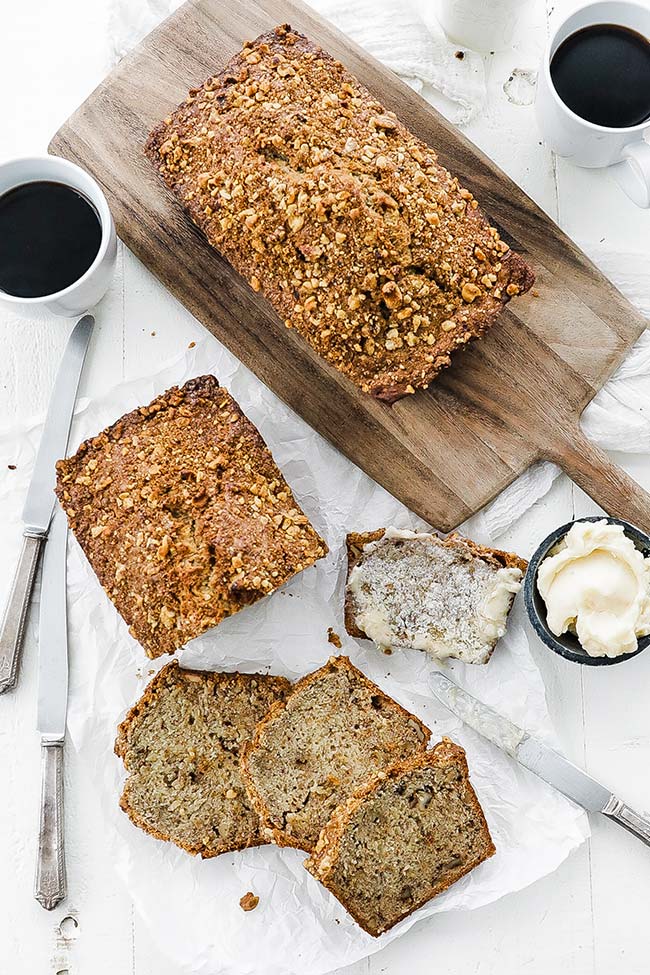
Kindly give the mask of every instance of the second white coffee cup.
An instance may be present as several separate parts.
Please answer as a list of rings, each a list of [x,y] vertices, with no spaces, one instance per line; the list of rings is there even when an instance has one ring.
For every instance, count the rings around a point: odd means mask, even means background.
[[[645,37],[650,37],[650,7],[627,0],[606,0],[583,6],[570,15],[551,33],[539,74],[535,107],[538,123],[545,141],[558,155],[565,157],[576,165],[587,168],[612,167],[612,174],[625,192],[639,207],[650,207],[650,146],[643,136],[650,131],[650,119],[632,127],[616,128],[599,125],[581,118],[562,101],[553,84],[550,67],[552,59],[563,41],[582,28],[598,24],[614,24],[630,28]]]

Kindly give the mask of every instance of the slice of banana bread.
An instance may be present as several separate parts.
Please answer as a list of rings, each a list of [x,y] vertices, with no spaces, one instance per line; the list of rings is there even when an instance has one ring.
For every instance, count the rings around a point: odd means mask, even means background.
[[[262,819],[263,835],[281,846],[294,846],[311,852],[322,828],[337,805],[378,772],[425,749],[431,733],[420,721],[385,694],[345,657],[331,657],[324,667],[299,681],[285,702],[276,704],[258,726],[251,740],[242,751],[243,776],[254,806]]]
[[[289,694],[291,683],[283,677],[256,674],[220,673],[183,670],[173,661],[163,668],[150,683],[138,703],[131,708],[118,730],[115,751],[123,760],[128,773],[120,803],[135,825],[159,839],[170,841],[190,853],[206,858],[264,843],[257,814],[252,807],[242,781],[239,763],[239,750],[272,705]]]
[[[82,444],[75,455],[57,463],[57,493],[75,535],[106,592],[150,658],[172,652],[241,609],[267,595],[327,553],[327,547],[298,506],[261,435],[214,376],[208,374],[171,389],[149,404],[129,413],[93,439]]]
[[[454,657],[469,663],[482,664],[488,661],[498,640],[505,631],[508,614],[528,563],[514,554],[481,546],[456,534],[443,539],[432,533],[419,533],[382,528],[372,532],[347,535],[348,573],[345,602],[346,630],[353,636],[371,639],[383,650],[410,648],[424,650],[437,659]]]
[[[321,833],[314,852],[304,866],[329,889],[365,931],[376,937],[409,915],[495,853],[485,817],[469,780],[465,751],[446,738],[430,751],[417,755],[379,775],[336,809]]]

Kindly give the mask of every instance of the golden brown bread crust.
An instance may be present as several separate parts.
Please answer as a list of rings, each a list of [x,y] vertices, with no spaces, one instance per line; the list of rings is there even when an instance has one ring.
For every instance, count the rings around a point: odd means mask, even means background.
[[[351,675],[353,679],[371,688],[374,696],[387,706],[415,724],[419,730],[419,735],[422,750],[426,748],[431,736],[431,732],[418,717],[409,712],[383,691],[353,665],[347,656],[330,657],[322,668],[305,676],[295,683],[286,698],[273,704],[266,715],[258,724],[252,737],[241,750],[240,759],[243,779],[253,806],[260,817],[263,835],[277,845],[298,848],[310,852],[308,848],[300,843],[272,820],[264,798],[258,790],[251,774],[250,765],[251,753],[262,745],[264,736],[295,694],[299,694],[311,685],[316,683],[326,674],[336,670],[342,670]]]
[[[129,765],[128,755],[131,741],[143,716],[155,707],[161,696],[191,680],[203,684],[209,696],[214,698],[214,709],[218,707],[217,699],[221,688],[227,689],[230,699],[235,698],[238,693],[251,698],[251,707],[255,693],[261,701],[284,697],[290,692],[291,684],[284,676],[196,671],[180,668],[175,660],[161,669],[148,685],[137,703],[132,706],[119,726],[114,748],[115,754],[122,759],[129,774],[134,771]],[[159,840],[171,842],[193,855],[199,855],[204,859],[215,857],[223,853],[265,844],[267,840],[262,837],[258,819],[251,816],[252,811],[249,806],[243,810],[241,835],[237,841],[225,843],[214,839],[211,845],[207,845],[204,839],[199,837],[193,842],[183,842],[152,824],[141,811],[135,808],[128,799],[128,778],[119,802],[120,806],[136,826]],[[247,829],[243,819],[252,820]],[[232,782],[241,789],[241,782]],[[268,704],[263,704],[264,711]]]
[[[530,288],[535,278],[529,265],[503,242],[477,206],[472,194],[438,163],[436,153],[389,112],[338,61],[285,24],[251,42],[151,132],[145,148],[149,158],[211,244],[272,304],[287,326],[296,328],[319,354],[365,390],[389,403],[430,383],[449,362],[453,352],[487,330],[509,298]]]
[[[428,751],[417,755],[405,762],[398,763],[385,772],[376,776],[334,811],[328,823],[322,830],[315,850],[305,862],[306,869],[336,896],[346,910],[364,930],[372,936],[377,937],[419,908],[421,903],[406,911],[398,918],[378,929],[346,899],[345,892],[330,885],[329,879],[338,856],[342,840],[347,827],[354,815],[384,782],[397,779],[417,769],[452,765],[460,768],[464,781],[465,797],[479,826],[484,842],[484,852],[475,861],[450,871],[431,893],[431,897],[441,893],[485,860],[497,853],[482,808],[471,784],[465,750],[445,737]],[[377,871],[381,873],[381,863],[376,863]]]
[[[259,433],[227,391],[210,374],[169,390],[148,405],[132,411],[94,438],[82,444],[75,455],[57,463],[57,493],[71,527],[102,586],[150,658],[171,652],[247,605],[272,592],[294,575],[327,553],[327,548],[299,507]]]
[[[479,558],[497,567],[518,568],[525,574],[528,563],[516,554],[483,546],[454,532],[441,541],[442,545],[452,546],[461,541],[467,548],[472,556]],[[356,533],[348,533],[346,537],[347,557],[347,579],[362,555],[364,546],[382,538],[386,531],[385,527],[370,532]],[[367,635],[359,629],[355,622],[355,613],[352,596],[346,588],[344,611],[344,619],[346,630],[351,636],[363,639],[368,639]]]

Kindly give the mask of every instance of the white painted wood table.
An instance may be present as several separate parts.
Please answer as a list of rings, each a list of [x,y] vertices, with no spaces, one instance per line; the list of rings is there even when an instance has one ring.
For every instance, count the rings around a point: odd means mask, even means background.
[[[34,729],[36,649],[33,617],[29,626],[20,685],[14,693],[0,698],[0,974],[14,975],[176,975],[135,915],[129,897],[115,877],[105,852],[96,799],[71,748],[67,755],[66,787],[69,896],[66,903],[48,915],[32,897],[39,782],[39,750]],[[573,975],[645,975],[650,971],[650,926],[648,922],[650,851],[612,824],[593,821],[593,837],[554,874],[526,890],[468,915],[435,916],[377,955],[346,970],[351,975],[390,973],[545,975],[560,968]],[[606,248],[608,255],[631,253],[650,262],[650,211],[638,211],[603,173],[574,170],[541,146],[530,106],[509,101],[504,89],[513,68],[536,68],[550,17],[558,17],[571,3],[530,0],[517,49],[488,59],[488,105],[466,132],[588,251]],[[110,59],[112,0],[2,0],[0,14],[0,158],[44,152],[51,135],[105,74]],[[650,807],[647,769],[650,762],[650,653],[617,668],[579,668],[536,646],[534,652],[545,679],[550,710],[566,753],[638,807]],[[97,326],[81,393],[94,396],[121,380],[150,371],[202,335],[202,328],[162,288],[126,249],[121,248],[114,286],[97,310]],[[0,316],[0,426],[44,411],[71,322],[14,319]],[[530,551],[531,542],[572,516],[597,510],[564,476],[503,540],[517,550]],[[646,488],[650,488],[650,456],[616,457]],[[170,907],[173,917],[173,891],[164,891]]]

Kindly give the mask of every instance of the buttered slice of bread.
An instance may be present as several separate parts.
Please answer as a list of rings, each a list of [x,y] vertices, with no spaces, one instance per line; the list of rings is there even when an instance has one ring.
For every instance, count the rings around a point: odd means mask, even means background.
[[[374,532],[348,534],[348,573],[345,608],[346,629],[352,636],[369,638],[384,650],[411,648],[423,650],[438,659],[454,657],[469,663],[486,663],[506,628],[507,618],[527,565],[525,561],[514,554],[481,546],[456,534],[443,539],[432,533],[417,533],[382,527]]]
[[[328,888],[365,931],[378,937],[495,853],[485,817],[470,782],[464,750],[446,738],[433,748],[381,774],[336,809],[321,833],[314,852],[305,865],[316,878]]]
[[[129,712],[119,727],[114,751],[123,760],[128,773],[120,803],[135,825],[159,839],[170,841],[190,853],[209,858],[225,852],[263,844],[259,819],[251,804],[241,778],[239,755],[242,745],[250,738],[256,725],[274,703],[285,698],[292,685],[283,677],[255,674],[221,673],[183,670],[174,662],[163,668],[149,684],[140,700]]]
[[[242,751],[243,776],[254,806],[261,817],[264,837],[282,846],[293,846],[311,851],[315,845],[320,831],[338,805],[377,773],[424,750],[431,734],[419,719],[404,709],[352,665],[347,657],[331,657],[324,667],[299,681],[285,702],[276,704],[258,726],[251,741]]]

